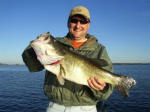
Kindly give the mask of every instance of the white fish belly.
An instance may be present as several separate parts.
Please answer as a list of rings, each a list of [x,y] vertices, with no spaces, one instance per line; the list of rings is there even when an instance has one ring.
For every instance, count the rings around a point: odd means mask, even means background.
[[[82,69],[80,67],[76,67],[73,69],[64,69],[66,70],[66,74],[65,77],[64,75],[65,79],[69,80],[78,84],[87,85],[88,87],[88,81],[87,83],[88,78],[84,73]]]

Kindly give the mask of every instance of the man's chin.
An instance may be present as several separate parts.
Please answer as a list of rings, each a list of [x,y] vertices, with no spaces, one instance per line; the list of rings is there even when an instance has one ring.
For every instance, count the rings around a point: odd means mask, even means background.
[[[72,33],[72,36],[77,39],[80,39],[84,37],[86,35],[84,35],[80,33]]]
[[[73,35],[75,36],[73,37],[79,38],[83,37],[83,35],[79,33],[77,33]]]

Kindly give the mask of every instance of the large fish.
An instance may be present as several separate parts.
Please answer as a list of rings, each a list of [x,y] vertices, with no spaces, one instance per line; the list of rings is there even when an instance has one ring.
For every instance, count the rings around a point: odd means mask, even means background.
[[[51,72],[56,75],[60,84],[62,85],[66,82],[65,81],[64,79],[80,84],[84,85],[89,86],[87,81],[89,78],[90,77],[98,77],[107,83],[108,83],[114,86],[123,96],[128,97],[129,93],[128,90],[133,87],[136,83],[136,82],[133,78],[109,72],[109,71],[102,69],[102,66],[104,66],[108,64],[103,60],[99,60],[89,59],[83,56],[76,54],[75,53],[70,51],[66,48],[65,48],[63,44],[62,44],[49,34],[49,32],[45,34],[42,34],[36,39],[31,42],[31,45],[35,52],[37,56],[37,58],[40,62],[45,68],[47,70]]]

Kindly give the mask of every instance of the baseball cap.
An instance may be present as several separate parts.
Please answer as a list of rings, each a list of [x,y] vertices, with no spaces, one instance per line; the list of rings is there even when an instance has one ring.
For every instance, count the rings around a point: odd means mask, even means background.
[[[72,8],[72,9],[70,13],[69,18],[75,15],[81,15],[87,19],[90,20],[90,14],[87,8],[83,6],[79,6]]]

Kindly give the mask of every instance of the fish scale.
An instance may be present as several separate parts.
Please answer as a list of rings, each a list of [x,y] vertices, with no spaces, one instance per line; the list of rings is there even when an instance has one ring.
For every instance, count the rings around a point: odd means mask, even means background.
[[[105,60],[101,59],[93,59],[87,58],[83,56],[70,51],[64,47],[64,45],[57,41],[54,37],[49,34],[51,33],[47,33],[41,35],[36,39],[31,42],[31,45],[35,52],[37,56],[37,58],[40,62],[45,68],[47,70],[53,73],[57,76],[58,80],[61,85],[64,85],[65,81],[64,79],[74,82],[78,84],[85,85],[89,87],[90,87],[87,82],[87,80],[91,77],[97,77],[106,82],[114,86],[118,92],[120,92],[124,97],[128,97],[129,95],[129,89],[135,86],[136,85],[136,81],[131,77],[128,77],[126,76],[113,73],[102,68],[103,66],[107,66],[107,62]],[[42,53],[44,54],[40,56],[37,54],[40,54]]]

